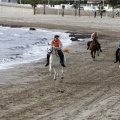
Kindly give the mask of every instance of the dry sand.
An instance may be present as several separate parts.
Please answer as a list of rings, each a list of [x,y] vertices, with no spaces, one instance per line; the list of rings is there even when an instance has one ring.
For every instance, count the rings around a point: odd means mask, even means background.
[[[69,55],[66,55],[67,60],[66,65],[67,66],[64,70],[64,77],[63,81],[59,78],[55,81],[53,80],[53,76],[50,76],[47,67],[44,67],[45,63],[45,60],[41,60],[37,62],[33,62],[29,64],[25,64],[16,66],[14,68],[3,71],[0,71],[0,79],[6,83],[0,85],[0,120],[120,120],[120,70],[118,67],[118,63],[114,64],[115,56],[115,51],[117,48],[117,43],[120,38],[120,18],[105,18],[107,17],[99,18],[95,18],[86,16],[82,17],[67,16],[63,17],[55,15],[36,15],[38,16],[20,17],[9,17],[5,16],[0,18],[0,23],[6,25],[24,26],[35,27],[41,27],[61,30],[82,32],[91,33],[96,30],[99,34],[99,40],[102,46],[103,51],[98,58],[98,55],[95,61],[93,61],[90,55],[90,51],[85,49],[87,49],[86,42],[73,42],[72,46],[69,47],[71,51]]]

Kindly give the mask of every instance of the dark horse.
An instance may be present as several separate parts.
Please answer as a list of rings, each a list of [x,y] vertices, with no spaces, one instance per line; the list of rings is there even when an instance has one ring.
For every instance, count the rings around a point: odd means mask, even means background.
[[[91,51],[91,55],[94,60],[95,58],[96,51],[98,56],[99,56],[100,44],[96,41],[88,41],[87,46],[88,46],[87,50],[90,49]]]

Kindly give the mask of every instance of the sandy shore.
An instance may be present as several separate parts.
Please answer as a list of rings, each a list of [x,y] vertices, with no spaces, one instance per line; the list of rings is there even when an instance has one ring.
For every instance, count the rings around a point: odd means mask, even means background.
[[[0,77],[6,84],[0,86],[0,120],[119,120],[120,118],[120,70],[118,67],[118,63],[114,64],[115,56],[115,51],[117,47],[117,43],[120,38],[120,21],[119,23],[120,18],[105,18],[107,17],[99,18],[95,18],[86,16],[82,17],[66,16],[64,17],[52,15],[38,15],[34,16],[18,17],[12,16],[13,17],[1,16],[0,23],[5,25],[34,27],[55,29],[59,29],[67,31],[73,31],[91,33],[96,30],[99,34],[99,40],[102,46],[103,52],[99,54],[101,55],[96,57],[96,61],[93,61],[90,55],[90,51],[86,49],[86,42],[73,42],[72,46],[70,46],[70,54],[66,55],[67,60],[66,65],[67,66],[64,70],[64,77],[63,81],[59,78],[54,82],[53,77],[49,75],[48,68],[44,67],[45,63],[44,59],[37,62],[33,62],[29,64],[25,64],[16,66],[14,68],[3,71],[0,71]]]

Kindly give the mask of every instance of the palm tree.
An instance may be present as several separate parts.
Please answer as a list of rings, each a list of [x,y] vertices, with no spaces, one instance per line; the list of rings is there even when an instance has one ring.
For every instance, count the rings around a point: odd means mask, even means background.
[[[79,5],[75,4],[73,6],[75,10],[75,17],[77,14],[77,10],[78,6]]]
[[[27,0],[27,3],[31,4],[33,8],[33,13],[35,16],[35,9],[39,3],[39,0]]]
[[[62,5],[62,16],[64,16],[64,13],[65,5]]]
[[[119,1],[120,0],[107,0],[108,4],[112,7],[113,11],[113,16],[112,16],[114,19],[114,9],[117,4]]]
[[[45,1],[43,1],[43,5],[44,11],[43,9],[44,12],[43,13],[45,16]]]
[[[101,18],[102,18],[103,13],[107,12],[106,11],[105,9],[104,11],[104,6],[100,6],[100,4],[98,7]]]

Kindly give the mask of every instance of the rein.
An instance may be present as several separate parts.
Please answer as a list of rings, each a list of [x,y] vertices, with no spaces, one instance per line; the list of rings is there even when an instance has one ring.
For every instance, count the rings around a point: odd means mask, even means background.
[[[57,51],[59,50],[53,48],[52,46],[52,54],[57,56],[58,58],[59,56]],[[53,51],[53,49],[54,49],[54,50]]]
[[[55,56],[59,57],[58,52],[58,50],[56,48],[55,50],[53,46],[50,46],[52,47],[48,49],[48,53],[53,55],[57,55]]]

